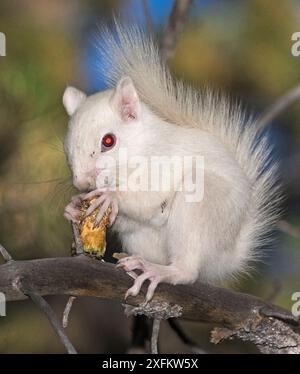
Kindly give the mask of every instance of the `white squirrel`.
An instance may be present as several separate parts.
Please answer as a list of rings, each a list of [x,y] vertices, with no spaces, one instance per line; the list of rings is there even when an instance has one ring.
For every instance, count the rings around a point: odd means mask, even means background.
[[[96,198],[87,215],[100,206],[99,221],[108,207],[113,208],[109,219],[113,230],[118,232],[124,249],[130,256],[119,261],[118,266],[128,271],[140,270],[141,274],[135,279],[133,286],[126,292],[126,297],[138,295],[144,281],[149,280],[146,302],[151,299],[155,289],[161,281],[175,285],[192,283],[199,279],[205,282],[218,283],[248,270],[249,262],[260,257],[261,248],[269,239],[270,233],[278,217],[278,191],[276,174],[277,166],[270,159],[270,148],[265,137],[259,137],[259,130],[254,120],[247,120],[239,105],[231,103],[227,98],[207,90],[200,92],[173,80],[167,67],[161,60],[158,49],[153,41],[136,27],[125,28],[117,25],[117,37],[106,30],[102,39],[107,42],[103,49],[109,65],[107,78],[113,88],[90,96],[75,88],[69,87],[64,91],[63,102],[70,119],[64,145],[66,154],[73,176],[73,185],[84,193],[73,198],[65,210],[65,218],[77,222],[79,215],[79,206],[82,199]],[[119,149],[126,149],[128,157],[175,156],[202,156],[204,160],[203,197],[200,201],[186,202],[185,192],[177,190],[174,183],[169,190],[149,191],[120,190],[120,176],[127,166],[118,160]],[[100,161],[108,156],[117,162],[118,173]],[[139,175],[147,178],[148,168],[140,168]],[[192,172],[190,167],[179,179]]]

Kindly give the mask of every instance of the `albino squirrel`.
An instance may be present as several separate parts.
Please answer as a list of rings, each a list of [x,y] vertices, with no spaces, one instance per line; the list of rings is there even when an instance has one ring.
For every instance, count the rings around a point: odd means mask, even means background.
[[[107,42],[103,49],[109,66],[106,76],[112,88],[87,97],[84,92],[69,86],[63,94],[63,103],[70,118],[64,145],[67,159],[73,174],[73,185],[83,193],[74,197],[65,210],[65,218],[77,223],[80,213],[79,206],[83,199],[96,198],[86,214],[101,206],[98,222],[106,210],[111,207],[110,222],[113,228],[119,235],[124,249],[130,256],[119,261],[118,266],[128,271],[141,270],[125,297],[138,295],[144,281],[149,280],[146,302],[151,299],[155,289],[160,282],[166,282],[174,285],[192,283],[199,279],[205,282],[218,283],[248,270],[249,261],[257,259],[278,217],[278,189],[276,181],[276,165],[270,161],[270,150],[265,137],[259,136],[259,130],[254,121],[247,120],[239,105],[233,104],[226,98],[207,90],[200,92],[173,80],[167,67],[161,60],[158,49],[151,39],[136,27],[124,28],[117,25],[117,37],[106,29],[103,39]],[[185,191],[176,188],[178,183],[194,171],[195,166],[186,167],[168,189],[137,191],[133,188],[121,188],[121,177],[129,166],[120,159],[120,149],[125,149],[129,158],[172,157],[201,156],[203,160],[201,180],[203,195],[199,201],[187,201]],[[139,166],[139,177],[148,179],[149,167]],[[110,160],[115,161],[117,169],[104,162],[108,155]]]

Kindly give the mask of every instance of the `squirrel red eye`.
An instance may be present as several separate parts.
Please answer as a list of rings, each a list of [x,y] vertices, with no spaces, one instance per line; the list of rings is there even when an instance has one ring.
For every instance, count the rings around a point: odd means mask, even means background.
[[[101,151],[105,151],[112,148],[115,144],[116,140],[115,135],[110,133],[105,135],[104,136],[102,139],[102,143],[101,141],[102,147]]]

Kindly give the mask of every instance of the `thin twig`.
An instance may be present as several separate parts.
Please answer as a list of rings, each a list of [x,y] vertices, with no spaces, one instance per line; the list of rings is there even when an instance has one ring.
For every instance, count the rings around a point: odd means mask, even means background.
[[[258,128],[262,129],[268,125],[280,114],[288,107],[292,104],[299,98],[300,98],[300,85],[298,85],[277,99],[274,104],[272,104],[269,108],[265,110],[259,118],[258,117],[257,124]]]
[[[68,353],[73,354],[77,353],[71,342],[65,334],[62,327],[50,305],[44,300],[42,296],[32,290],[30,286],[23,279],[21,282],[20,277],[17,277],[17,282],[14,282],[14,286],[18,288],[27,296],[37,305],[39,309],[45,313],[58,336],[65,347]],[[5,248],[0,244],[0,252],[4,259],[5,259],[6,263],[10,263],[14,262],[13,258]]]
[[[153,320],[152,332],[151,341],[151,353],[154,354],[158,354],[158,341],[159,333],[160,329],[161,319],[155,318]]]
[[[285,220],[280,220],[278,224],[278,228],[283,232],[297,239],[299,239],[300,237],[300,230],[296,227],[290,223]]]
[[[176,46],[179,36],[183,29],[188,13],[189,9],[192,4],[193,0],[175,0],[165,31],[162,38],[161,47],[161,53],[163,60],[167,61],[173,56],[175,52]]]
[[[184,331],[179,324],[176,318],[170,318],[166,321],[168,321],[169,325],[176,334],[183,344],[187,345],[191,350],[193,353],[198,354],[206,354],[206,352],[197,345]]]
[[[154,33],[154,29],[151,15],[149,7],[149,0],[142,0],[142,4],[144,15],[145,20],[147,29],[150,35],[153,35]]]
[[[33,291],[32,290],[29,285],[25,284],[23,280],[20,287],[23,293],[27,296],[36,304],[39,309],[45,313],[47,317],[53,328],[59,337],[62,343],[66,349],[69,354],[77,354],[76,350],[66,335],[60,322],[57,318],[56,315],[50,306],[43,297]]]
[[[7,250],[0,244],[0,252],[5,261],[5,262],[9,262],[13,261],[13,259]]]
[[[83,255],[84,251],[83,250],[83,246],[80,237],[78,226],[73,222],[71,224],[72,228],[73,236],[75,244],[75,248],[76,254],[77,256],[82,255]],[[68,325],[69,315],[71,311],[74,302],[76,298],[75,296],[70,296],[64,309],[62,323],[65,329]]]
[[[74,240],[75,241],[76,255],[82,255],[84,253],[83,248],[80,237],[78,226],[73,222],[71,223]]]
[[[127,349],[127,353],[145,353],[149,352],[149,350],[147,346],[150,339],[150,331],[149,320],[146,316],[142,315],[134,315],[133,317],[132,336],[130,347]]]
[[[69,315],[74,302],[76,298],[75,296],[70,296],[66,305],[65,309],[63,313],[63,320],[62,325],[63,323],[63,328],[67,328],[69,319]]]

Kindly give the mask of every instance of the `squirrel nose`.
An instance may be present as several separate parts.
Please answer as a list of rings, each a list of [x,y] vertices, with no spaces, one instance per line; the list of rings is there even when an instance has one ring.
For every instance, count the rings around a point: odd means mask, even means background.
[[[74,175],[73,182],[74,185],[78,190],[83,191],[88,190],[90,188],[91,184],[90,178],[88,177],[79,177],[78,175]]]

